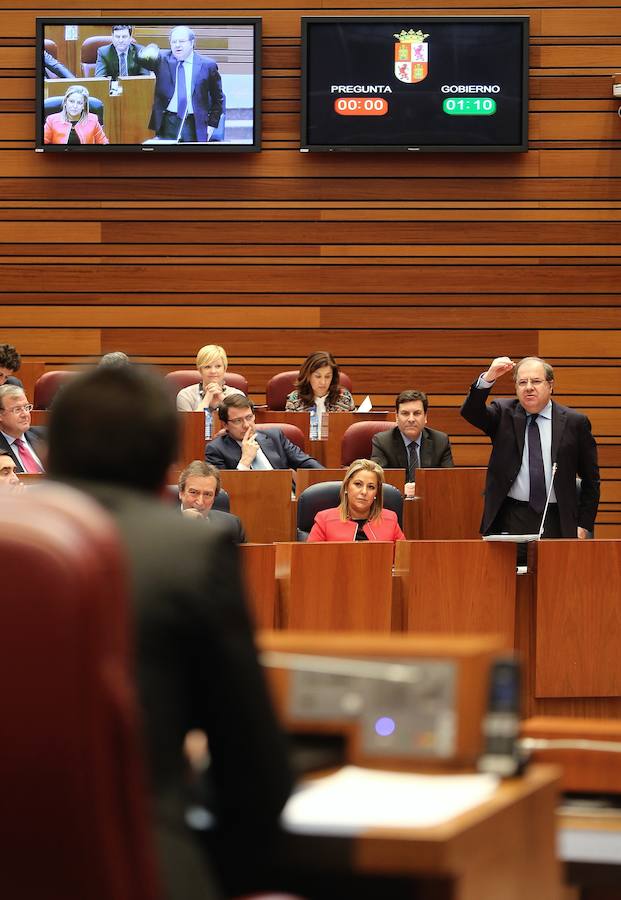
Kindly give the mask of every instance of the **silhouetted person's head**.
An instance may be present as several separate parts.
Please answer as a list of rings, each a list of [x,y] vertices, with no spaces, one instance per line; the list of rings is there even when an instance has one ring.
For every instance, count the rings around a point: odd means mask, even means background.
[[[57,397],[50,414],[49,429],[49,475],[61,479],[78,479],[122,485],[149,492],[157,492],[165,482],[169,466],[175,460],[178,446],[178,423],[173,401],[160,377],[148,371],[133,367],[104,367],[93,370],[72,380]]]

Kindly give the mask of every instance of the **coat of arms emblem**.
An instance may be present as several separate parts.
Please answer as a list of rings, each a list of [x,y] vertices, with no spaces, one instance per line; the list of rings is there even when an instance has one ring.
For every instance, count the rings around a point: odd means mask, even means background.
[[[423,42],[430,35],[424,34],[421,30],[415,31],[411,29],[407,31],[403,30],[394,36],[397,40],[395,47],[395,56],[394,71],[396,76],[400,81],[413,84],[420,82],[425,79],[428,73],[428,55],[429,45]]]

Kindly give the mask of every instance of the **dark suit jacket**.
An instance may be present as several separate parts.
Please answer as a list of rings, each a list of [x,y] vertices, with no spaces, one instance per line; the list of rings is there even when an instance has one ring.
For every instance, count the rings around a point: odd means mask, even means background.
[[[280,429],[270,428],[264,431],[257,431],[255,436],[258,443],[274,469],[324,468],[318,461],[304,453],[299,447],[288,440]],[[205,460],[221,469],[236,469],[241,459],[241,446],[226,433],[206,445]]]
[[[45,68],[44,77],[49,78],[55,77],[58,78],[73,78],[75,77],[72,72],[55,58],[52,54],[45,50],[43,51],[44,70]]]
[[[210,900],[219,894],[204,865],[207,857],[183,823],[185,804],[185,766],[182,750],[184,737],[189,729],[200,728],[208,734],[211,761],[206,782],[207,803],[224,830],[236,836],[240,829],[247,829],[240,838],[239,859],[244,859],[243,839],[251,840],[274,825],[291,787],[285,743],[278,727],[255,650],[240,579],[239,553],[227,533],[199,521],[185,521],[176,510],[150,496],[124,488],[89,483],[77,485],[99,501],[115,518],[129,561],[135,630],[137,679],[143,715],[159,852],[166,886],[165,900]]]
[[[98,49],[95,68],[95,77],[109,77],[113,80],[118,80],[119,76],[119,58],[116,49],[112,43]],[[143,67],[139,59],[139,54],[143,46],[131,43],[127,52],[127,67],[129,76],[144,75],[149,75],[149,70]]]
[[[192,57],[192,102],[197,140],[201,142],[207,142],[207,126],[217,127],[222,113],[223,97],[221,80],[217,65],[214,59],[193,52]],[[176,82],[177,60],[171,51],[161,51],[157,60],[141,59],[142,65],[156,72],[156,82],[151,119],[148,127],[157,133],[160,129],[164,113],[174,93]]]
[[[21,380],[15,376],[7,376],[6,381],[5,379],[5,384],[10,384],[23,388],[23,384]]]
[[[246,542],[245,532],[241,520],[236,516],[223,510],[211,509],[206,520],[207,524],[215,525],[229,535],[235,543],[239,544]],[[182,512],[181,505],[178,505],[179,512]]]
[[[41,461],[45,466],[46,444],[46,429],[43,427],[31,427],[24,436]],[[16,471],[19,473],[25,472],[18,458],[12,451],[11,446],[2,434],[0,434],[0,449],[7,451],[16,463]]]
[[[591,432],[591,425],[587,416],[552,402],[552,461],[558,465],[554,486],[558,506],[562,536],[576,538],[578,525],[592,532],[599,502],[600,485],[596,443]],[[481,527],[481,533],[487,534],[520,469],[524,446],[527,415],[517,398],[496,400],[486,406],[489,390],[477,389],[473,384],[461,410],[462,416],[473,425],[486,433],[492,441],[492,451],[487,471],[484,512]],[[576,475],[582,479],[579,508],[576,487]]]
[[[384,468],[403,468],[408,474],[408,453],[399,428],[395,428],[378,433],[373,436],[371,458]],[[454,467],[448,435],[443,432],[424,427],[423,431],[420,450],[420,468]]]

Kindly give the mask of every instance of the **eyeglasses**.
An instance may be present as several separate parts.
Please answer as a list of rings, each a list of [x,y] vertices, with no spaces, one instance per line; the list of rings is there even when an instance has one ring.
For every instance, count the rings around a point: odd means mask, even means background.
[[[9,409],[1,410],[0,411],[7,412],[13,414],[18,414],[22,412],[29,413],[34,409],[33,404],[24,404],[26,405],[16,406]]]
[[[232,425],[241,423],[246,424],[252,424],[255,418],[254,413],[252,413],[245,416],[233,419],[229,418],[228,423]]]

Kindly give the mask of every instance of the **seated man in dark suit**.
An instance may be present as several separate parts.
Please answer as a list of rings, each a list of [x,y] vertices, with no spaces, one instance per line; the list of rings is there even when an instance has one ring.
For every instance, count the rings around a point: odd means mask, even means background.
[[[261,669],[258,664],[242,588],[237,548],[225,531],[201,522],[188,522],[160,499],[170,466],[178,456],[178,424],[175,406],[162,379],[133,367],[98,367],[68,383],[50,412],[50,475],[84,490],[106,508],[115,519],[128,559],[135,632],[138,693],[142,709],[156,833],[166,900],[209,900],[220,895],[211,867],[220,863],[230,844],[242,870],[273,833],[291,785],[284,741],[277,726]],[[215,818],[218,852],[209,854],[185,824],[187,769],[183,753],[185,736],[196,728],[207,734],[210,762],[202,778],[207,808]]]
[[[23,388],[22,382],[15,376],[15,372],[20,369],[21,359],[19,354],[14,347],[8,344],[0,344],[0,386],[4,384],[12,384]]]
[[[271,428],[265,431],[257,431],[255,427],[254,405],[244,394],[236,394],[226,398],[218,408],[218,415],[226,430],[226,434],[217,437],[206,445],[205,460],[220,469],[257,470],[315,468],[324,468],[319,462],[302,451],[299,447],[288,440],[279,428]]]
[[[61,63],[50,53],[45,48],[43,52],[44,74],[44,78],[73,78],[75,77],[69,69]]]
[[[115,81],[120,77],[151,74],[140,64],[139,55],[143,48],[131,40],[133,26],[126,24],[112,25],[112,43],[98,48],[95,70],[95,77],[108,77]]]
[[[417,468],[454,467],[448,434],[427,427],[428,398],[424,392],[416,390],[401,391],[395,401],[397,427],[379,433],[373,436],[371,458],[385,468],[404,468],[406,473],[405,496],[415,496],[415,473]]]
[[[17,473],[26,472],[32,474],[44,472],[45,446],[45,428],[31,428],[31,413],[33,406],[29,404],[22,388],[11,384],[0,385],[0,450],[8,452],[15,462]]]
[[[201,460],[193,460],[179,475],[178,487],[182,513],[189,518],[197,518],[215,524],[229,532],[236,543],[244,543],[246,539],[242,523],[238,517],[222,510],[213,509],[213,504],[221,489],[219,469]]]

